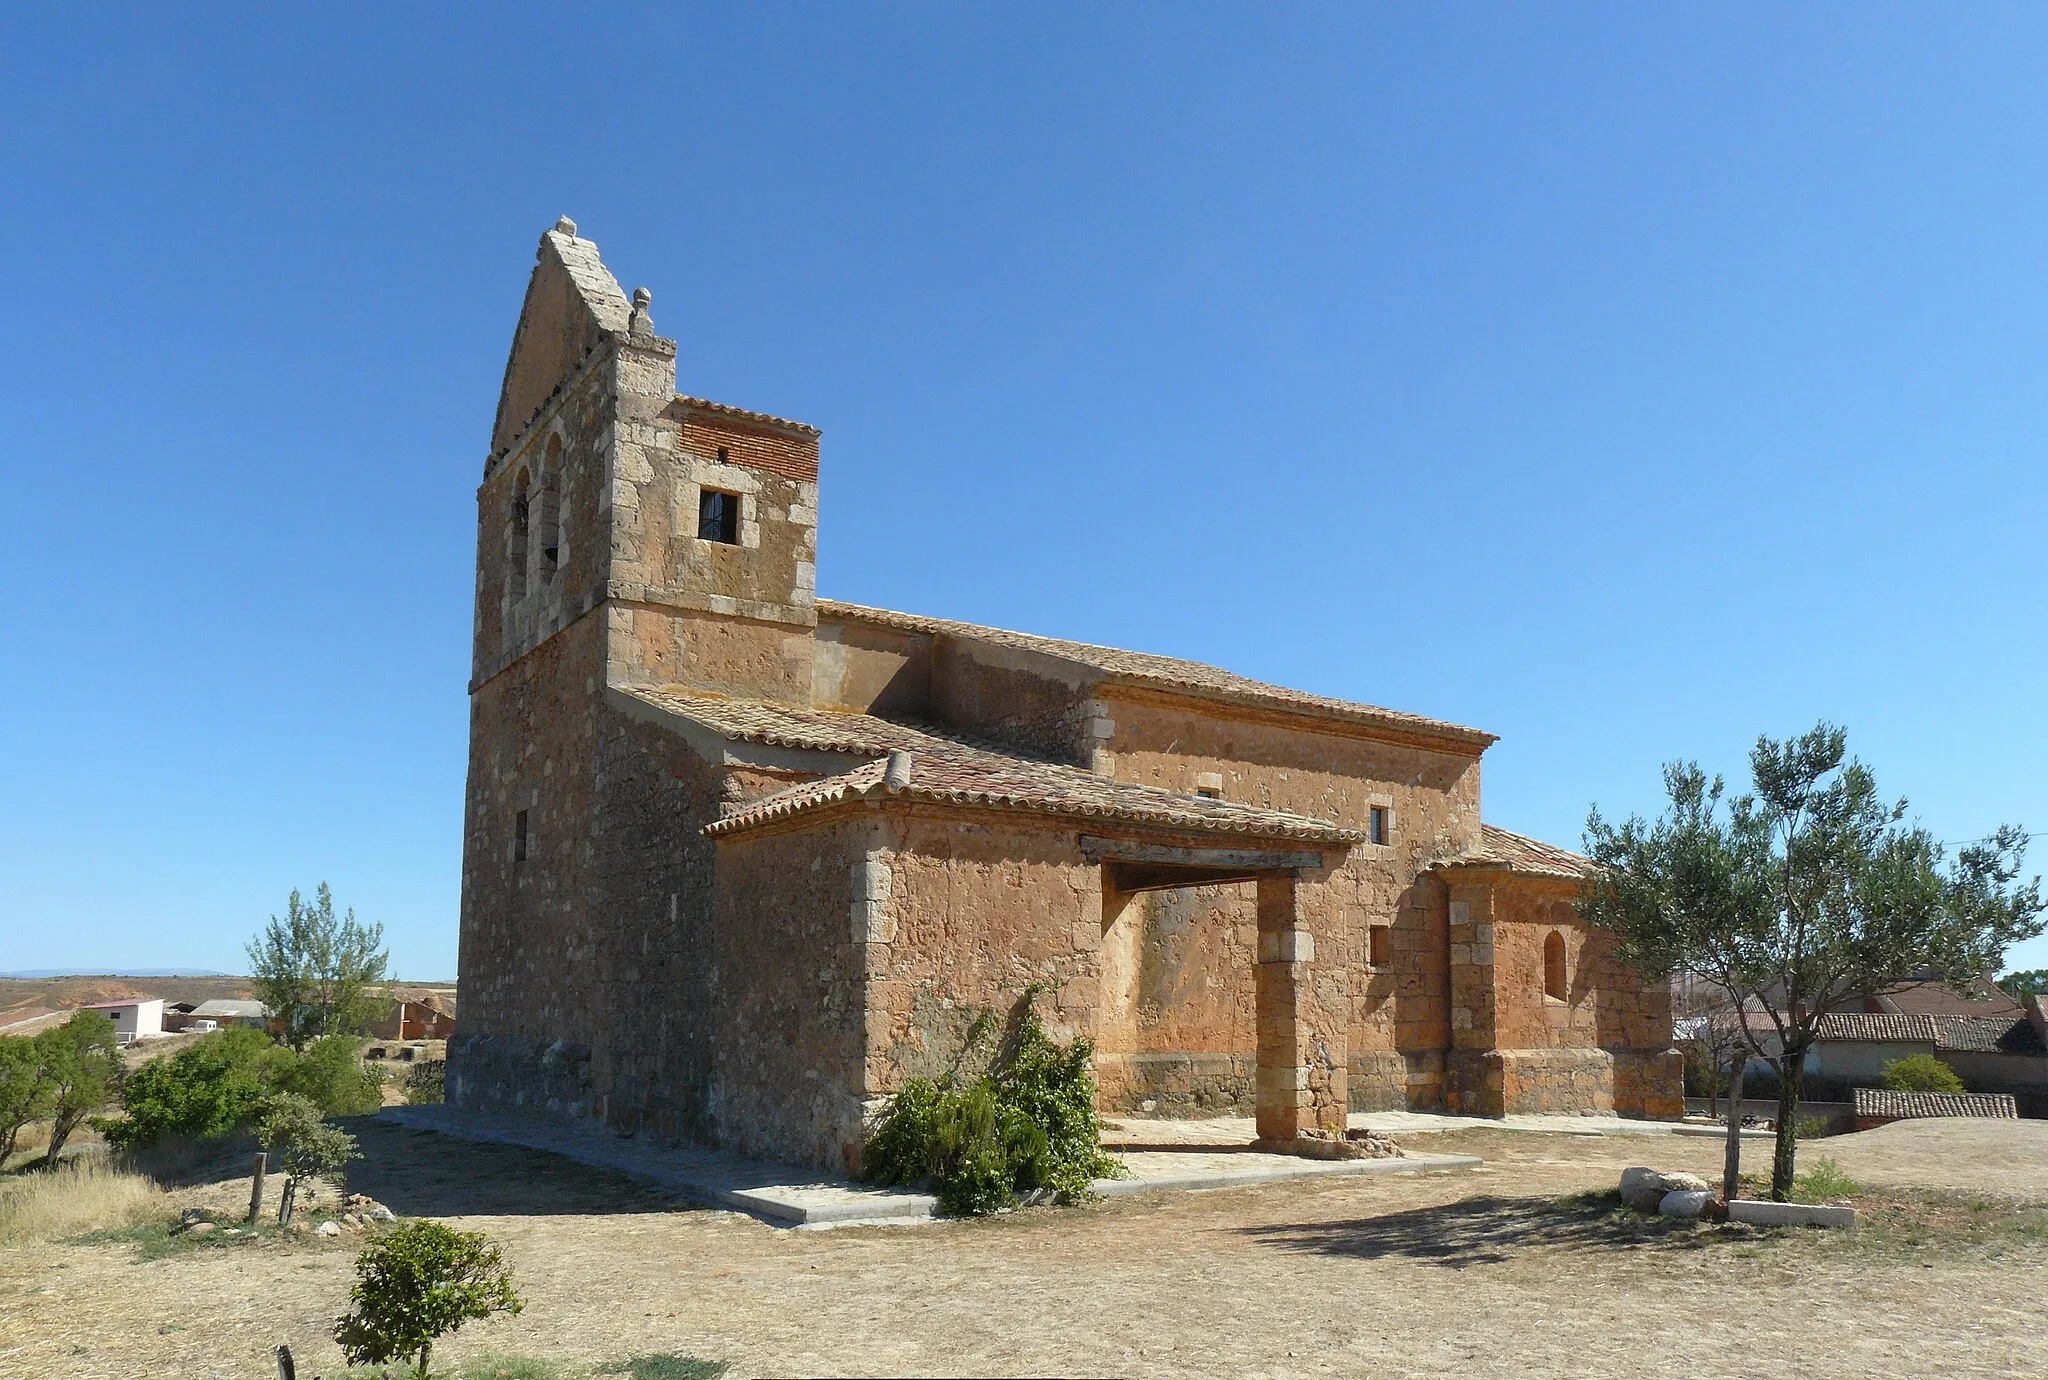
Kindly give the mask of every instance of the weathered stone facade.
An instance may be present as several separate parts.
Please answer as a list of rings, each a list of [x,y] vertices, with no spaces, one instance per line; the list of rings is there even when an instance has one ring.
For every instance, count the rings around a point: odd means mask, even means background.
[[[1292,692],[1191,663],[824,601],[815,597],[818,433],[808,426],[675,394],[673,343],[655,335],[645,292],[631,302],[567,221],[544,236],[515,339],[479,499],[477,593],[462,917],[463,1023],[450,1051],[450,1096],[465,1105],[602,1119],[622,1129],[841,1167],[856,1153],[865,1112],[909,1077],[947,1068],[978,1011],[1011,1008],[1034,985],[1053,1030],[1095,1040],[1104,1106],[1167,1115],[1250,1113],[1267,1139],[1342,1128],[1347,1111],[1402,1107],[1680,1114],[1678,1068],[1663,989],[1644,986],[1572,912],[1580,859],[1480,823],[1480,761],[1491,735],[1425,718]]]

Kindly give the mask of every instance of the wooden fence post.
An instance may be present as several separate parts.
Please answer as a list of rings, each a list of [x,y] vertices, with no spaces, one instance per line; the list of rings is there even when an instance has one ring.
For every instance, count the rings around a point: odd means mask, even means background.
[[[257,1222],[261,1212],[265,1177],[267,1165],[267,1155],[259,1150],[254,1157],[252,1187],[248,1218],[251,1223]]]

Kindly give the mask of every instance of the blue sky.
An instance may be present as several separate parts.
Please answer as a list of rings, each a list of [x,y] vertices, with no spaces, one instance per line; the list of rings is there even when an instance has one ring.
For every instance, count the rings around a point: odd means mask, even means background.
[[[1973,839],[2004,820],[2048,829],[2043,706],[2048,305],[2048,12],[2035,7],[964,6],[492,7],[11,10],[0,19],[1,447],[11,596],[0,605],[0,968],[242,967],[240,945],[292,888],[321,881],[386,930],[400,975],[435,979],[454,970],[476,479],[535,239],[561,213],[575,217],[628,288],[647,284],[685,389],[824,428],[820,591],[836,597],[1204,659],[1265,679],[1476,724],[1503,735],[1486,759],[1485,814],[1497,824],[1574,844],[1593,801],[1610,814],[1655,808],[1659,763],[1682,755],[1737,773],[1750,740],[1831,720],[1940,838]],[[2011,963],[2048,966],[2042,940]]]

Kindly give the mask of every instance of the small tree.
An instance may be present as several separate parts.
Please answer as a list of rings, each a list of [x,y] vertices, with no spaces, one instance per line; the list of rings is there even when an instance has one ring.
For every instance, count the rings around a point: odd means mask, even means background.
[[[22,1128],[47,1114],[50,1090],[45,1078],[40,1054],[33,1039],[25,1037],[0,1037],[0,1164],[13,1154]]]
[[[307,904],[296,889],[289,895],[286,917],[276,917],[246,946],[259,996],[282,1026],[284,1038],[296,1051],[321,1036],[364,1033],[385,1002],[369,990],[383,980],[388,960],[381,925],[363,926],[357,922],[352,909],[337,918],[329,885],[320,883],[313,903]]]
[[[80,1011],[62,1025],[38,1034],[34,1041],[41,1064],[52,1127],[50,1140],[43,1164],[54,1168],[65,1144],[77,1127],[115,1095],[120,1085],[122,1067],[113,1022],[101,1012]]]
[[[358,1157],[356,1138],[325,1121],[318,1106],[308,1098],[289,1092],[272,1097],[258,1123],[258,1136],[267,1151],[277,1156],[285,1176],[278,1217],[280,1224],[290,1224],[301,1189],[318,1178],[338,1175],[350,1159]]]
[[[350,1365],[379,1364],[394,1360],[411,1360],[416,1377],[426,1378],[433,1343],[468,1322],[502,1312],[516,1315],[523,1308],[498,1248],[480,1233],[457,1232],[433,1220],[408,1221],[365,1249],[356,1262],[357,1281],[351,1291],[352,1312],[338,1319],[333,1335]]]
[[[1885,1089],[1902,1092],[1963,1093],[1967,1089],[1956,1072],[1932,1054],[1919,1053],[1886,1063],[1881,1071],[1880,1082]]]
[[[1862,993],[1883,990],[1904,973],[1925,969],[1955,985],[1995,967],[2009,945],[2042,932],[2040,882],[2018,885],[2026,834],[2011,825],[1959,851],[1953,864],[1924,828],[1902,824],[1906,804],[1882,801],[1870,771],[1847,757],[1844,731],[1824,724],[1783,743],[1760,737],[1749,759],[1755,792],[1724,801],[1724,785],[1688,762],[1665,768],[1671,811],[1653,826],[1633,817],[1616,829],[1593,810],[1587,828],[1587,848],[1596,865],[1579,901],[1582,917],[1615,933],[1625,956],[1646,974],[1691,967],[1726,987],[1740,1012],[1757,997],[1777,1038],[1775,1051],[1751,1046],[1776,1067],[1779,1105],[1771,1194],[1784,1202],[1793,1186],[1804,1060],[1826,1014]]]

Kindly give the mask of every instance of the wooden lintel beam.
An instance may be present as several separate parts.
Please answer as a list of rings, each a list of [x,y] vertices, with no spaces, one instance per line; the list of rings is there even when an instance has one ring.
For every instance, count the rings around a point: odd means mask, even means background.
[[[1137,863],[1161,864],[1249,873],[1289,870],[1318,870],[1324,865],[1321,852],[1176,847],[1081,835],[1080,844],[1084,857],[1093,862],[1108,860]]]
[[[1256,881],[1261,871],[1238,871],[1188,867],[1183,865],[1135,863],[1108,859],[1104,864],[1109,885],[1120,893],[1127,894]]]

